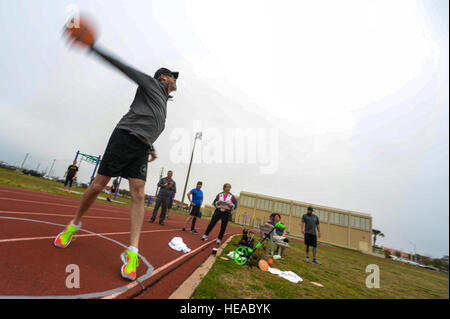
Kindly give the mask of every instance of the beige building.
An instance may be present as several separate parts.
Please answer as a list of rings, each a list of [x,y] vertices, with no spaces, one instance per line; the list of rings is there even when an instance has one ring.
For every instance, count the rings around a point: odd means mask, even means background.
[[[206,217],[211,217],[215,210],[215,207],[212,205],[207,204],[205,205],[204,206],[202,211],[202,215]]]
[[[306,212],[309,206],[314,207],[314,213],[319,217],[320,223],[321,236],[318,240],[324,243],[328,243],[343,247],[370,252],[371,248],[372,217],[366,214],[301,202],[246,192],[241,192],[238,201],[238,208],[234,214],[233,221],[238,224],[251,228],[257,228],[267,220],[272,212],[280,213],[282,222],[287,226],[288,235],[303,238],[301,231],[301,218]]]

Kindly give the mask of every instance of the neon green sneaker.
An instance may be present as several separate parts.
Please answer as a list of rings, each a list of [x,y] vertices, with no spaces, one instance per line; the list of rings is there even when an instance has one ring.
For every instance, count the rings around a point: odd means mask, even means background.
[[[55,246],[61,248],[66,248],[71,242],[74,237],[73,237],[78,229],[81,227],[74,227],[70,222],[69,224],[65,230],[58,235],[55,240],[54,243]]]
[[[121,268],[121,274],[123,278],[131,280],[135,280],[136,278],[137,271],[136,269],[139,265],[139,259],[138,254],[131,251],[127,249],[126,251],[121,254],[121,259],[124,264]]]

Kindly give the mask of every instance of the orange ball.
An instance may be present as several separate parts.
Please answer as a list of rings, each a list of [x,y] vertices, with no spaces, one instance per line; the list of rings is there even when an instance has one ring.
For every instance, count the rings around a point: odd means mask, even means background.
[[[270,266],[274,265],[273,264],[273,259],[271,258],[270,257],[267,261]]]
[[[66,25],[65,32],[69,37],[73,41],[84,46],[90,47],[94,43],[96,39],[96,31],[92,23],[85,18],[81,18],[72,20]]]

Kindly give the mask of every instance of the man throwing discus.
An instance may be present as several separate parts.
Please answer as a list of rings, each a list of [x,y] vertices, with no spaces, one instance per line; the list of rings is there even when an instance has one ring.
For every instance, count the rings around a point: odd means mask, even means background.
[[[161,207],[161,212],[159,220],[159,224],[164,226],[164,219],[166,218],[166,214],[170,201],[170,197],[172,192],[176,193],[176,182],[172,179],[173,173],[171,170],[169,170],[166,177],[162,178],[158,183],[159,190],[158,194],[156,198],[155,205],[150,222],[153,223],[156,219],[159,208]]]
[[[139,263],[138,250],[140,236],[144,215],[145,188],[148,162],[154,161],[157,157],[153,144],[164,130],[167,111],[167,102],[171,96],[169,94],[177,89],[178,72],[173,72],[165,68],[159,69],[153,77],[134,69],[108,54],[95,43],[94,31],[86,20],[80,19],[79,28],[75,29],[66,28],[66,32],[75,44],[79,44],[87,49],[92,53],[124,74],[139,86],[129,110],[117,124],[108,142],[99,170],[92,183],[84,194],[74,217],[64,230],[54,239],[54,246],[62,248],[67,248],[76,232],[80,229],[82,217],[94,202],[99,194],[113,177],[121,176],[128,179],[131,197],[130,214],[130,245],[120,256],[122,261],[121,274],[124,279],[136,280],[136,269]]]

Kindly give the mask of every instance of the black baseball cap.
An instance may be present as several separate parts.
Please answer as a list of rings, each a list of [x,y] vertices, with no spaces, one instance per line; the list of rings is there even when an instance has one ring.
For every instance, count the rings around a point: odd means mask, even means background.
[[[157,70],[154,76],[155,79],[160,79],[158,78],[162,75],[172,76],[176,79],[178,79],[179,73],[180,72],[173,72],[166,68],[159,68],[161,69]]]
[[[311,207],[308,207],[307,210],[309,211],[313,211],[315,210]]]

